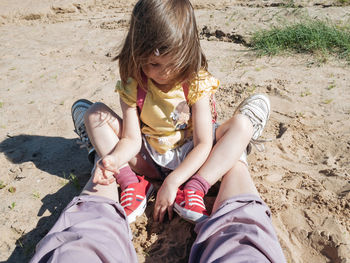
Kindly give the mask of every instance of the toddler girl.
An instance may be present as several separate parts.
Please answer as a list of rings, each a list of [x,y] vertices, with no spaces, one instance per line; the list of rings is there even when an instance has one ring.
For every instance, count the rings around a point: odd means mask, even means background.
[[[166,211],[171,220],[174,210],[183,218],[192,222],[199,222],[208,216],[203,199],[209,188],[225,174],[239,171],[243,175],[248,173],[246,158],[247,145],[251,142],[255,142],[261,134],[270,113],[269,99],[262,94],[255,95],[242,102],[231,119],[219,126],[214,119],[212,97],[220,83],[207,70],[207,60],[201,49],[193,8],[188,0],[139,0],[135,6],[132,13],[129,30],[121,50],[117,57],[121,80],[116,86],[123,114],[123,119],[104,104],[80,100],[73,104],[72,113],[77,133],[90,150],[90,157],[96,151],[95,166],[93,172],[93,182],[99,184],[119,183],[122,191],[120,202],[124,209],[130,223],[145,210],[148,196],[152,193],[153,187],[144,177],[164,180],[158,191],[153,214],[154,220],[162,222]]]

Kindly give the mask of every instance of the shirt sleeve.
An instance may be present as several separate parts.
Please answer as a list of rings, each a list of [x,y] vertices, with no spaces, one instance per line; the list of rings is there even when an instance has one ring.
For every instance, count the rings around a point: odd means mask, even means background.
[[[131,107],[136,107],[137,93],[137,81],[132,78],[128,78],[126,85],[123,85],[121,81],[118,81],[115,88],[115,92],[118,92],[122,101]]]
[[[189,105],[193,105],[194,104],[201,98],[205,96],[210,95],[215,93],[219,86],[220,82],[208,72],[206,71],[200,71],[195,79],[191,82],[189,90],[188,99]]]

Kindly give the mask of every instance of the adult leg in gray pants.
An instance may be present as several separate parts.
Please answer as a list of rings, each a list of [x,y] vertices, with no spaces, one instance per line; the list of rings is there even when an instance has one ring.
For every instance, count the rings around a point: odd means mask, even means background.
[[[36,253],[30,262],[32,263],[41,262],[63,262],[68,263],[87,262],[91,263],[106,262],[118,262],[122,263],[129,262],[137,262],[136,253],[131,241],[132,235],[123,209],[118,201],[118,188],[115,182],[109,185],[94,185],[91,178],[80,196],[75,197],[64,210],[55,224],[49,232],[38,244],[36,248]]]
[[[198,235],[192,247],[189,261],[190,263],[201,262],[205,263],[214,262],[275,262],[281,263],[286,262],[285,258],[270,219],[270,211],[266,204],[262,201],[246,166],[243,162],[238,161],[236,165],[223,177],[218,196],[215,202],[212,215],[210,217],[196,225],[195,230]]]
[[[189,262],[285,262],[285,258],[270,220],[270,210],[259,196],[245,164],[239,162],[223,177],[219,193],[214,206],[212,216],[197,225],[195,229],[198,235],[191,251]],[[124,211],[118,202],[118,191],[115,182],[107,186],[101,185],[94,185],[90,180],[80,196],[74,198],[64,211],[52,229],[40,242],[37,247],[37,252],[30,262],[137,262],[136,254],[131,241],[131,235]]]

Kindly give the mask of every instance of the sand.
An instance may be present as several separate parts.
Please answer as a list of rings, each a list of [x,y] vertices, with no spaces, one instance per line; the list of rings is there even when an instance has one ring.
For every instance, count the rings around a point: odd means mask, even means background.
[[[258,29],[298,21],[306,17],[327,19],[339,25],[350,24],[350,6],[341,6],[339,1],[193,1],[202,38],[201,43],[209,61],[209,69],[222,83],[217,95],[217,101],[220,121],[229,118],[240,101],[256,91],[269,94],[272,104],[272,114],[263,136],[273,140],[265,145],[266,151],[262,153],[254,149],[248,159],[252,176],[263,198],[271,208],[273,222],[288,262],[350,262],[350,67],[347,62],[331,56],[296,54],[291,53],[273,57],[258,57],[248,47],[252,32]],[[119,97],[114,91],[114,86],[119,77],[117,64],[111,60],[126,33],[130,13],[134,2],[118,0],[73,1],[43,0],[1,0],[0,5],[0,197],[0,260],[10,262],[27,262],[33,254],[35,246],[53,225],[62,210],[88,180],[91,167],[86,156],[86,151],[77,145],[70,113],[71,104],[80,97],[94,101],[102,101],[120,113]],[[163,224],[154,223],[151,216],[154,202],[152,198],[144,215],[131,225],[134,236],[133,242],[140,262],[186,262],[195,235],[192,225],[177,217]],[[206,200],[212,204],[218,189],[214,186]]]

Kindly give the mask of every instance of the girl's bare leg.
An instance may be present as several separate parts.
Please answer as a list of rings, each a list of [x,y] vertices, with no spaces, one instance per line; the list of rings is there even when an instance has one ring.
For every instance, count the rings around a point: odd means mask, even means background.
[[[143,175],[151,179],[161,179],[161,176],[156,168],[151,164],[145,161],[140,154],[139,154],[129,161],[129,164],[131,168],[134,172],[138,174]]]
[[[214,204],[213,208],[212,213],[214,213],[224,201],[236,195],[243,194],[254,194],[260,196],[251,177],[247,166],[242,162],[238,161],[224,176],[222,179],[219,192]]]
[[[253,132],[253,127],[248,117],[241,114],[237,114],[216,129],[216,138],[217,142],[213,148],[207,160],[199,170],[198,173],[201,176],[211,185],[215,184],[220,178],[231,170],[238,161],[251,139]]]
[[[110,154],[113,150],[118,142],[121,136],[122,126],[122,119],[106,105],[102,103],[94,103],[84,115],[84,121],[87,131],[89,138],[95,149],[97,153],[100,157]]]
[[[122,132],[122,127],[123,123],[121,118],[111,109],[103,103],[94,103],[89,109],[86,113],[84,117],[84,121],[89,137],[89,138],[97,153],[101,157],[110,154],[113,150],[119,141],[119,138],[121,138]],[[148,163],[138,154],[129,163],[130,166],[136,173],[144,175],[150,178],[160,178],[158,172],[155,167]]]

